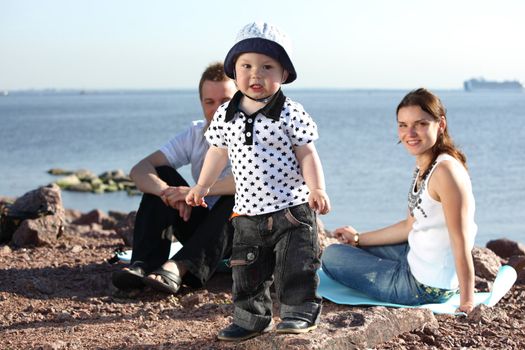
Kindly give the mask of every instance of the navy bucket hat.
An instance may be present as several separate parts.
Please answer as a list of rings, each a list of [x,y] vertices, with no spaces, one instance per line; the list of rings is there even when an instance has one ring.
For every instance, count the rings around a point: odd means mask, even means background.
[[[265,22],[254,22],[243,27],[237,36],[235,44],[229,51],[225,59],[224,64],[225,74],[230,78],[235,79],[234,73],[235,63],[240,54],[249,52],[253,52],[266,55],[278,61],[289,74],[287,79],[283,84],[291,83],[296,79],[297,75],[294,67],[290,58],[291,52],[291,44],[287,36],[276,27]]]

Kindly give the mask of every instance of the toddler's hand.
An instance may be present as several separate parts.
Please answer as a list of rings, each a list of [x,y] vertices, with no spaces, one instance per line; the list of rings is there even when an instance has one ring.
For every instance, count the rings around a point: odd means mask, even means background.
[[[191,188],[185,199],[187,204],[194,207],[197,206],[201,206],[207,208],[207,205],[205,201],[204,202],[204,197],[208,194],[209,190],[209,188],[208,187],[204,187],[198,184],[195,185],[195,186]]]
[[[321,189],[315,189],[310,192],[308,200],[310,207],[318,213],[323,215],[328,213],[331,209],[329,197],[325,191]]]

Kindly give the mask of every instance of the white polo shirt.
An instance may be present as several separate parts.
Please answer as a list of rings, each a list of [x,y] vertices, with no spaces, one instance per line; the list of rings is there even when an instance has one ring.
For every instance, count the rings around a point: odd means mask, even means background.
[[[231,100],[218,108],[208,129],[205,134],[206,138],[211,145],[221,148],[227,148],[236,185],[236,191],[234,212],[245,215],[258,215],[273,212],[307,202],[309,192],[301,172],[293,147],[307,144],[318,138],[317,126],[304,109],[302,105],[287,98],[280,90],[265,107],[250,116],[239,109],[239,103],[243,95],[238,91]]]
[[[191,173],[195,183],[197,183],[203,164],[206,153],[209,148],[209,145],[204,136],[204,132],[206,125],[206,120],[201,120],[197,121],[193,121],[191,127],[178,134],[159,149],[165,156],[168,161],[173,168],[178,169],[185,165],[191,164]],[[220,197],[218,196],[207,196],[206,201],[210,209]],[[220,178],[230,174],[232,170],[229,163],[221,173]]]

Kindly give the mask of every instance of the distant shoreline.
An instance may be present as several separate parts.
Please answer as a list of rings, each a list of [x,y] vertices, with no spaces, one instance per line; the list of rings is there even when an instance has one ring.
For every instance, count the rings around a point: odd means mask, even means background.
[[[182,93],[193,93],[197,94],[197,88],[99,88],[90,88],[86,89],[76,88],[27,88],[23,89],[3,90],[9,93],[5,96],[15,95],[40,94],[59,94],[63,95],[72,94],[76,95],[91,94],[110,94],[133,93],[169,93],[173,92]],[[337,87],[286,87],[282,90],[293,92],[339,92],[343,91],[356,92],[405,92],[416,87],[398,88],[369,88]],[[456,88],[432,88],[432,90],[439,91],[452,91],[450,92],[464,91],[461,86]]]

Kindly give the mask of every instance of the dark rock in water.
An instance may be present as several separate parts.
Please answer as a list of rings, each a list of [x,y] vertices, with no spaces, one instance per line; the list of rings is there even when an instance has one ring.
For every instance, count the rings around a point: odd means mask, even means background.
[[[140,196],[144,194],[139,190],[137,189],[127,189],[126,191],[129,196]]]
[[[88,182],[81,182],[77,184],[72,184],[64,188],[70,191],[81,192],[91,192],[94,190],[93,189],[92,185]]]
[[[54,168],[50,169],[46,172],[52,175],[60,176],[60,175],[64,176],[68,175],[72,175],[73,173],[72,171],[66,170],[59,168]]]
[[[61,178],[54,182],[62,189],[67,189],[72,186],[80,184],[81,182],[79,178],[76,175],[72,174],[73,175],[66,176]]]
[[[95,174],[89,170],[85,169],[76,170],[74,174],[82,181],[89,181],[98,178],[96,174]]]
[[[88,170],[80,170],[73,172],[66,172],[71,174],[63,177],[54,182],[64,190],[81,192],[104,193],[108,192],[125,191],[130,195],[134,195],[137,190],[136,186],[129,176],[125,174],[123,170],[115,170],[103,173],[98,176]]]
[[[103,173],[99,175],[99,177],[102,181],[106,182],[107,181],[112,180],[116,182],[129,181],[131,181],[130,176],[126,175],[124,171],[120,169],[116,169],[118,170],[108,171]]]
[[[518,242],[504,238],[502,239],[498,239],[489,241],[486,245],[487,248],[491,250],[499,256],[505,259],[507,259],[512,256],[517,255],[525,255],[525,245]]]
[[[491,250],[487,248],[477,247],[473,247],[472,253],[476,275],[487,280],[492,281],[496,276],[498,271],[501,264],[500,258]]]
[[[135,224],[136,215],[136,211],[131,211],[125,219],[118,224],[115,229],[116,233],[122,238],[126,246],[133,246],[133,232]]]

